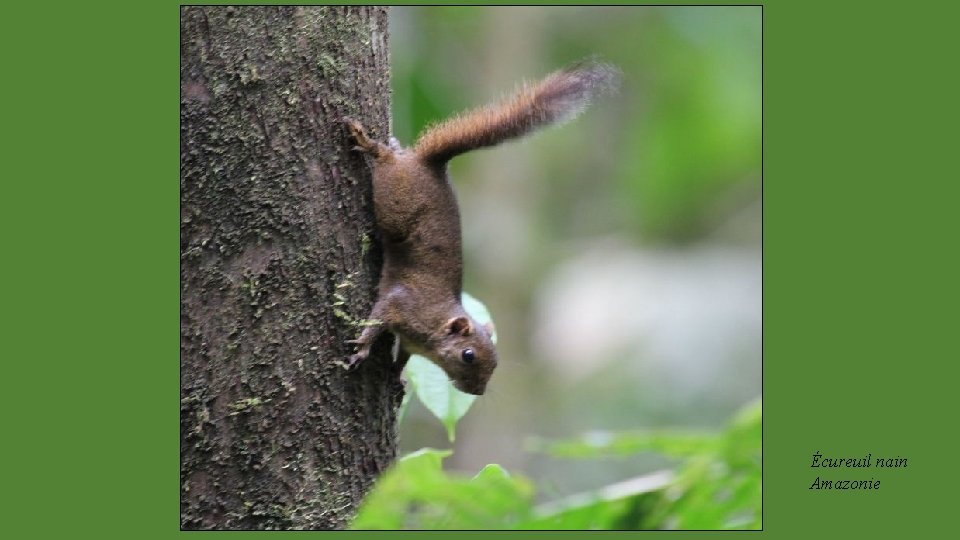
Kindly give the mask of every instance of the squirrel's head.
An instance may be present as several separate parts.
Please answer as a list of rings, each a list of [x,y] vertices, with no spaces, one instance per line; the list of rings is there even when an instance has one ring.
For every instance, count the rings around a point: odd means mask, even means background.
[[[489,380],[497,364],[497,355],[492,339],[493,329],[492,324],[480,325],[467,315],[461,315],[449,319],[434,335],[434,362],[443,369],[456,388],[469,394],[482,395]]]

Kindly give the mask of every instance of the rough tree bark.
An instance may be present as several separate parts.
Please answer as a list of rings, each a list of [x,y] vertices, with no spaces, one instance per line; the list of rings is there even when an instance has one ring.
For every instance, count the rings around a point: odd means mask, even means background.
[[[389,92],[386,8],[369,7],[184,7],[181,11],[181,528],[343,528],[377,475],[390,464],[396,453],[396,412],[404,390],[389,365],[389,342],[379,344],[375,356],[353,374],[338,365],[352,352],[345,341],[354,337],[373,300],[381,257],[374,231],[370,179],[360,156],[351,153],[340,117],[356,116],[382,139],[389,131]]]

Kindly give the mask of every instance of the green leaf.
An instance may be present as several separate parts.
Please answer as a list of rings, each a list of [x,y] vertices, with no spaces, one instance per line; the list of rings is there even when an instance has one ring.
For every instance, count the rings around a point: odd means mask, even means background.
[[[364,500],[351,526],[356,529],[404,529],[408,500],[420,497],[427,498],[443,481],[442,460],[453,451],[425,448],[399,459],[378,481],[374,488]]]
[[[642,518],[652,510],[664,495],[664,491],[671,483],[671,474],[665,470],[648,475],[637,477],[604,487],[589,493],[575,494],[561,500],[543,504],[535,509],[535,518],[519,525],[520,529],[587,530],[602,530],[617,529],[622,530],[643,528]]]
[[[412,386],[417,397],[445,426],[449,440],[453,442],[455,438],[455,426],[459,419],[468,411],[476,396],[461,392],[454,387],[443,370],[427,359],[418,355],[412,355],[405,369],[406,375]]]
[[[399,458],[398,462],[404,463],[423,462],[433,469],[440,470],[443,459],[452,455],[453,451],[449,449],[437,449],[426,447]]]
[[[452,443],[455,439],[455,425],[466,413],[476,398],[476,396],[459,391],[452,384],[443,370],[426,358],[418,355],[412,355],[405,369],[406,376],[412,385],[417,397],[431,413],[439,419],[446,429],[448,438]],[[461,301],[465,309],[472,318],[481,325],[492,322],[489,312],[483,304],[467,293],[463,293]],[[496,334],[491,337],[496,343]]]
[[[461,301],[464,308],[471,317],[480,324],[484,325],[488,323],[492,323],[492,318],[488,310],[485,305],[475,298],[464,291],[461,296]],[[494,344],[496,344],[497,340],[496,330],[491,337]]]
[[[744,407],[735,417],[726,431],[719,436],[717,447],[712,451],[692,457],[683,465],[671,490],[673,497],[661,499],[661,504],[650,514],[650,522],[659,527],[668,526],[678,529],[758,529],[762,527],[762,403],[760,399]]]
[[[488,464],[472,479],[475,481],[486,481],[492,479],[509,479],[510,477],[509,473],[498,464]]]
[[[626,529],[641,528],[704,529],[758,529],[762,527],[762,403],[760,399],[741,408],[724,431],[716,434],[672,431],[592,432],[574,440],[560,441],[529,440],[527,445],[530,450],[561,458],[590,459],[628,456],[643,452],[654,452],[682,460],[676,475],[668,489],[622,499],[603,497],[562,505],[562,511],[540,512],[535,520],[521,524],[522,528],[580,529],[591,528],[607,528]],[[611,485],[598,491],[610,491]]]
[[[362,504],[351,527],[355,529],[594,529],[758,529],[762,527],[761,404],[759,400],[744,408],[732,421],[724,432],[713,434],[670,433],[666,432],[621,434],[598,432],[573,442],[591,449],[602,448],[607,456],[621,451],[631,453],[640,447],[682,458],[677,474],[659,473],[633,478],[560,500],[532,507],[532,486],[524,478],[512,476],[499,465],[488,465],[471,478],[445,472],[441,463],[452,451],[424,449],[401,459],[380,479]]]
[[[450,452],[431,449],[423,449],[400,460],[380,479],[362,504],[351,526],[354,529],[494,529],[515,527],[521,521],[529,519],[531,514],[532,488],[526,480],[512,477],[498,465],[488,465],[472,478],[447,473],[442,470],[442,461]]]

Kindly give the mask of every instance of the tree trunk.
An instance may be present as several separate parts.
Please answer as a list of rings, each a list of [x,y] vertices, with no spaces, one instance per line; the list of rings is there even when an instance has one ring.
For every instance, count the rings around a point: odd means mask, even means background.
[[[351,152],[341,117],[354,116],[384,140],[389,128],[389,89],[386,9],[371,7],[182,7],[181,12],[181,350],[181,528],[283,529],[290,528],[344,528],[373,481],[396,455],[396,414],[404,389],[390,366],[389,341],[379,343],[374,355],[357,371],[349,374],[339,365],[353,352],[345,341],[356,336],[373,300],[382,256],[374,232],[370,178],[361,156]]]

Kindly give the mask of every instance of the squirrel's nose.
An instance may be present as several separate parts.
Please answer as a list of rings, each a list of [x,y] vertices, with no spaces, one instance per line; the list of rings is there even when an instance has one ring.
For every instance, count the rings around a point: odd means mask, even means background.
[[[457,381],[454,385],[457,389],[466,393],[479,396],[484,394],[486,383],[469,384],[465,384]]]

